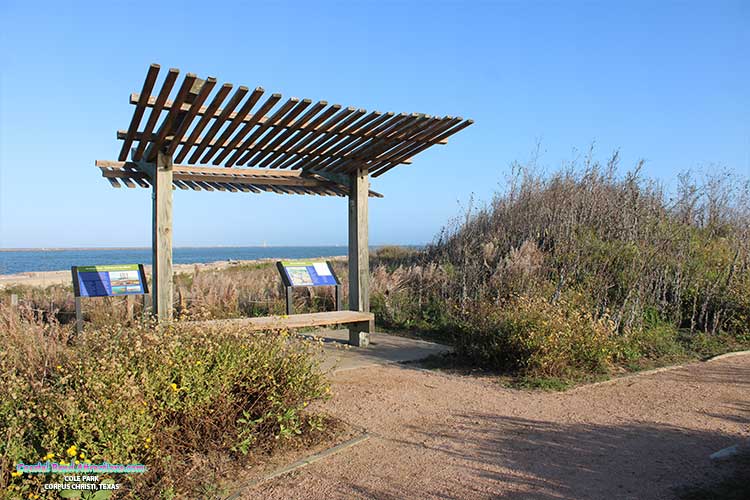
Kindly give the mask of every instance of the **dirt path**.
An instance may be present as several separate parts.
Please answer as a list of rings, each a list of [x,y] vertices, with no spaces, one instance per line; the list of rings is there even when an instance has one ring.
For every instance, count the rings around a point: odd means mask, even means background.
[[[368,368],[342,372],[334,376],[334,398],[324,405],[327,411],[348,422],[363,426],[373,435],[368,441],[315,463],[299,471],[249,490],[243,498],[282,499],[475,499],[500,498],[571,499],[672,499],[672,486],[697,483],[718,474],[708,458],[711,453],[750,436],[750,354],[562,393],[526,392],[499,388],[489,380],[436,374],[395,366]]]

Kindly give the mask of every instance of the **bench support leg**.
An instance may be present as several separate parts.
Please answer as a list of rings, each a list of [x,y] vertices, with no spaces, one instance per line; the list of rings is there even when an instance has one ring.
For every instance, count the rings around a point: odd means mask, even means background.
[[[374,320],[372,320],[349,324],[349,344],[358,347],[368,347],[370,340],[370,335],[374,330]]]

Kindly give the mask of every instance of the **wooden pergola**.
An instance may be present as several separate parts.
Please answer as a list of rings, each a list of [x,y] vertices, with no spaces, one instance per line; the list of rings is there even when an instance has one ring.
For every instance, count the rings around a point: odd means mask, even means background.
[[[294,97],[284,100],[280,94],[267,95],[263,88],[235,87],[228,83],[218,86],[215,77],[202,79],[188,72],[177,86],[179,70],[170,68],[156,91],[160,67],[154,63],[148,70],[141,92],[130,96],[134,111],[128,129],[117,131],[117,138],[123,141],[117,161],[97,160],[96,165],[113,187],[150,188],[153,192],[152,250],[153,254],[153,310],[160,320],[171,319],[173,302],[172,277],[172,193],[174,189],[255,193],[302,194],[349,197],[349,306],[352,311],[369,312],[369,285],[367,208],[369,196],[383,197],[369,189],[369,177],[375,178],[402,164],[409,164],[414,156],[435,144],[445,144],[450,136],[474,122],[458,117],[371,111]]]

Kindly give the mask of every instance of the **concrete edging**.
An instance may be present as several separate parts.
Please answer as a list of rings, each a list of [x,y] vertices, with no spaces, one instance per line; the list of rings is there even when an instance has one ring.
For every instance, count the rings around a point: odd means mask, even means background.
[[[694,361],[677,365],[673,365],[627,374],[622,376],[616,377],[601,381],[580,385],[561,392],[565,393],[601,385],[610,384],[639,377],[670,371],[720,360],[723,359],[745,355],[750,355],[750,350],[744,350],[727,353],[715,356],[702,361]]]
[[[369,439],[371,435],[363,429],[362,434],[358,435],[330,448],[303,458],[256,479],[250,481],[241,485],[231,494],[223,499],[225,500],[237,500],[244,491],[257,485],[289,473],[318,461],[322,459],[356,445]]]

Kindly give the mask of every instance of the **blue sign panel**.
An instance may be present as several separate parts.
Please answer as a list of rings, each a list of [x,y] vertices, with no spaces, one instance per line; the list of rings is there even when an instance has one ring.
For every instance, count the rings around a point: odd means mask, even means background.
[[[128,265],[86,266],[74,266],[72,270],[75,295],[79,297],[120,296],[127,295],[142,295],[148,293],[143,265],[133,264]]]

